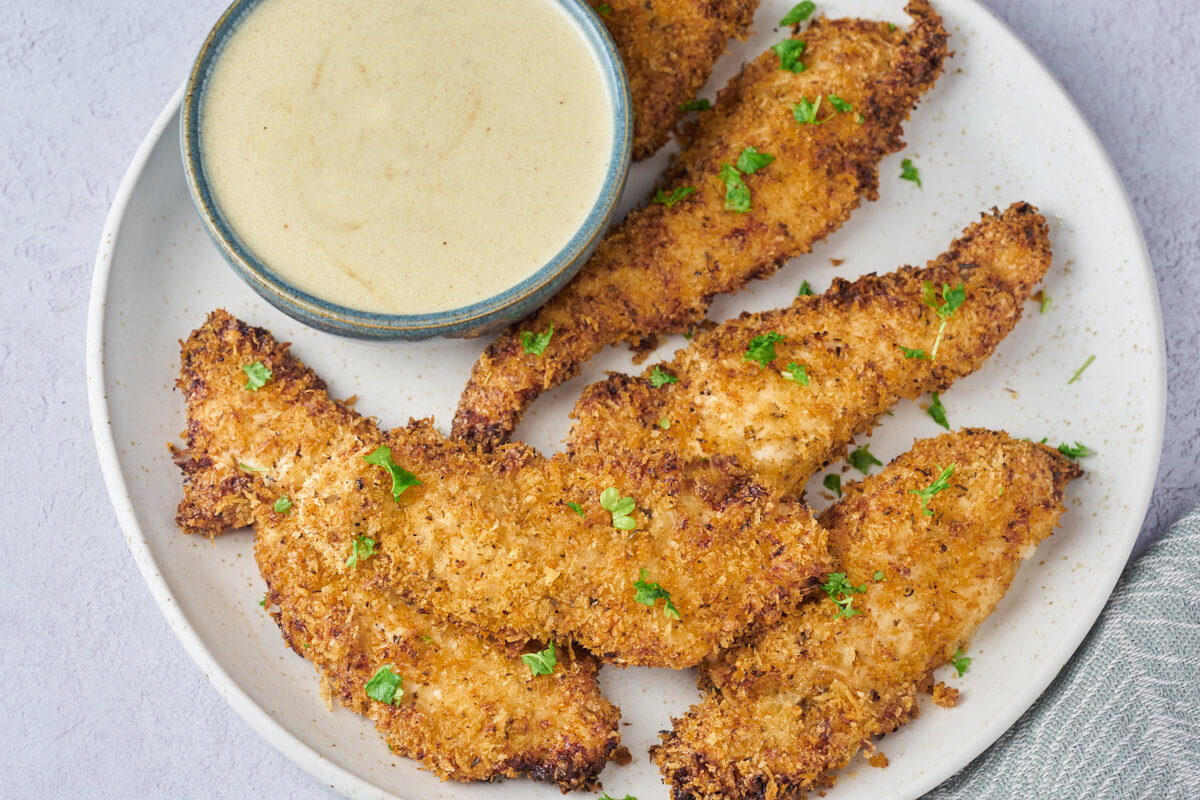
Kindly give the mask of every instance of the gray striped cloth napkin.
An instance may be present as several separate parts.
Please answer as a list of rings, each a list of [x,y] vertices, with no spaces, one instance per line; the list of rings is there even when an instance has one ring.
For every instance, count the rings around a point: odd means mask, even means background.
[[[1165,800],[1200,798],[1200,505],[1176,523],[1127,568],[1104,611],[1081,647],[1039,701],[984,754],[924,798],[928,800],[984,800],[1106,798],[1151,798]]]

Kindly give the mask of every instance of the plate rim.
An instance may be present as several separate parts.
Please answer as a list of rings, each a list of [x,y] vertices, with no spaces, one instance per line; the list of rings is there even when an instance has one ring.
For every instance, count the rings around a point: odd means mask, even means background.
[[[283,755],[319,782],[347,795],[402,799],[345,769],[299,739],[258,705],[218,663],[183,613],[157,567],[145,535],[136,518],[114,442],[105,383],[104,340],[107,301],[113,258],[127,208],[152,152],[179,111],[186,86],[186,77],[147,132],[121,179],[101,233],[89,294],[86,333],[86,380],[90,422],[99,463],[111,505],[137,568],[172,632],[212,686],[247,725]],[[1153,469],[1147,470],[1129,496],[1135,500],[1130,507],[1142,521],[1117,544],[1121,569],[1111,569],[1100,581],[1106,591],[1094,593],[1082,610],[1090,624],[1077,627],[1061,638],[1070,643],[1071,658],[1094,626],[1124,571],[1145,521],[1160,465],[1166,418],[1167,380],[1165,333],[1155,273],[1142,228],[1124,182],[1090,122],[1060,80],[1008,24],[980,0],[969,0],[963,5],[979,11],[1033,64],[1080,122],[1093,152],[1098,152],[1107,169],[1102,177],[1116,189],[1126,225],[1136,240],[1141,270],[1148,277],[1150,289],[1149,323],[1154,327],[1155,397],[1143,407],[1152,412],[1147,440],[1155,446]],[[903,797],[917,798],[964,770],[1000,738],[1033,706],[1058,675],[1048,664],[988,725],[978,731],[965,746],[966,760],[950,772],[935,768],[925,770],[912,781]]]

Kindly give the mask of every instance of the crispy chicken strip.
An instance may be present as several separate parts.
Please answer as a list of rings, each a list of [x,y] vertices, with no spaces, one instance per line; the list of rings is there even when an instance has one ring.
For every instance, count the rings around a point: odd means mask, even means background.
[[[843,455],[854,436],[868,430],[901,398],[915,399],[926,391],[944,391],[957,379],[978,369],[1021,317],[1022,305],[1052,263],[1047,224],[1032,206],[1017,203],[1002,213],[994,211],[968,228],[949,250],[922,269],[905,267],[884,276],[868,275],[853,282],[837,279],[824,295],[799,297],[787,308],[742,316],[702,333],[671,361],[633,377],[616,373],[584,390],[572,414],[576,419],[568,440],[569,453],[581,454],[616,445],[644,451],[665,450],[688,462],[720,455],[735,459],[773,492],[799,492],[814,472]],[[941,319],[922,299],[925,281],[937,287],[936,304],[942,304],[942,285],[965,286],[965,302],[948,320],[934,359],[907,358],[903,347],[932,353]],[[775,333],[785,338],[774,343],[775,358],[765,367],[745,357],[752,340]],[[667,374],[679,380],[655,388],[650,374]],[[789,367],[793,364],[804,369],[802,378]]]
[[[764,277],[838,228],[863,198],[877,197],[877,167],[883,156],[902,148],[901,124],[940,73],[946,53],[946,31],[926,0],[911,0],[907,8],[915,23],[906,33],[881,22],[818,19],[804,32],[806,69],[798,74],[780,68],[780,57],[770,50],[748,65],[721,93],[713,110],[701,115],[691,141],[661,182],[667,191],[691,186],[696,191],[671,207],[656,202],[634,211],[606,237],[582,271],[546,306],[493,341],[475,365],[454,420],[454,436],[488,448],[508,439],[527,406],[546,390],[578,374],[581,364],[607,345],[623,341],[638,345],[661,333],[683,331],[702,320],[714,294],[734,292],[752,278]],[[747,214],[726,210],[726,185],[718,175],[724,164],[734,165],[746,146],[775,156],[776,161],[744,178],[754,206]],[[855,107],[851,112],[838,112],[826,101],[821,107],[822,124],[799,124],[792,107],[804,98],[812,103],[833,93]],[[524,352],[521,331],[545,332],[553,325],[553,338],[541,357]]]
[[[811,600],[777,626],[705,665],[700,678],[709,695],[676,723],[652,752],[676,799],[797,798],[833,782],[831,772],[847,764],[860,749],[872,752],[871,738],[893,731],[917,714],[917,691],[932,691],[941,704],[953,704],[957,691],[933,684],[933,673],[963,647],[1006,592],[1022,560],[1051,532],[1064,509],[1064,486],[1081,472],[1072,462],[1050,448],[983,430],[967,430],[920,442],[880,473],[861,482],[822,515],[836,562],[851,586],[864,592],[837,595],[853,616],[826,597]],[[955,467],[946,488],[931,496],[926,517],[918,492],[932,486],[947,466]]]
[[[599,16],[609,30],[620,53],[628,76],[634,116],[633,159],[638,160],[650,156],[666,142],[671,130],[683,115],[682,104],[693,99],[708,78],[715,63],[731,38],[745,38],[759,0],[657,0],[651,4],[643,0],[609,0],[604,4],[593,2],[593,7],[607,6],[608,10]]]
[[[377,542],[391,591],[426,612],[478,627],[520,647],[529,639],[579,643],[605,659],[621,664],[688,667],[760,625],[772,622],[813,588],[828,564],[824,536],[806,506],[793,500],[778,502],[719,458],[682,468],[671,454],[645,455],[616,448],[579,459],[545,458],[523,445],[509,445],[485,456],[442,436],[425,420],[385,434],[324,393],[324,384],[268,335],[218,312],[185,345],[183,387],[189,403],[189,447],[176,456],[189,478],[179,516],[184,530],[209,533],[252,515],[262,502],[287,493],[294,505],[289,514],[258,515],[259,535],[305,537],[323,552],[325,571],[349,570],[345,563],[359,535]],[[394,500],[388,471],[363,460],[383,443],[396,463],[423,481]],[[601,507],[600,495],[611,486],[634,503],[629,530],[615,526],[612,512]],[[666,617],[663,599],[650,608],[634,599],[644,569],[646,582],[667,591],[682,620]],[[271,380],[257,391],[246,390],[243,367],[257,362],[272,370]]]
[[[535,677],[516,655],[481,638],[477,632],[418,612],[389,591],[369,558],[357,569],[325,568],[318,549],[304,537],[282,538],[269,522],[287,515],[286,505],[274,510],[277,499],[296,497],[307,475],[334,454],[383,438],[374,424],[328,396],[323,382],[268,334],[217,310],[183,345],[181,387],[188,405],[187,448],[175,455],[187,478],[177,521],[185,531],[210,535],[259,520],[254,553],[269,588],[267,602],[289,645],[318,668],[326,696],[373,720],[394,752],[416,759],[444,778],[471,781],[523,774],[567,788],[593,788],[607,760],[628,758],[618,741],[619,710],[600,695],[595,658],[559,649],[554,675]],[[368,699],[364,685],[382,665],[390,665],[403,679],[404,696],[392,705]],[[248,377],[240,368],[259,362],[272,372],[268,383],[256,392],[245,388]]]

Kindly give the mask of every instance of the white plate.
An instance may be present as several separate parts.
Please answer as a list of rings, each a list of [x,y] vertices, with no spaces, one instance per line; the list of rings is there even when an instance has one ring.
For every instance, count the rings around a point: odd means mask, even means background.
[[[940,2],[958,56],[906,128],[908,150],[883,162],[880,202],[866,205],[828,242],[747,291],[715,302],[711,319],[790,303],[802,278],[821,291],[835,275],[852,276],[932,259],[982,210],[1021,199],[1037,204],[1051,220],[1056,262],[1044,286],[1054,302],[1044,316],[1030,303],[1027,316],[980,372],[956,384],[943,398],[952,424],[1004,428],[1019,436],[1083,442],[1098,453],[1084,462],[1088,475],[1071,486],[1064,525],[1021,571],[1012,591],[973,642],[960,707],[947,712],[926,701],[920,719],[881,742],[892,766],[880,771],[857,759],[828,797],[912,798],[938,784],[993,742],[1043,691],[1088,631],[1121,571],[1144,518],[1159,456],[1165,409],[1165,369],[1161,319],[1150,266],[1134,214],[1107,156],[1068,96],[1014,35],[976,2]],[[367,721],[341,709],[326,713],[312,668],[285,648],[274,625],[257,605],[263,591],[246,533],[226,536],[214,543],[180,534],[172,523],[181,480],[165,449],[184,427],[182,397],[171,389],[179,367],[177,344],[216,306],[268,328],[322,375],[338,396],[358,394],[360,410],[391,426],[431,414],[445,431],[482,341],[387,345],[341,340],[305,328],[267,306],[236,278],[207,240],[187,194],[178,152],[177,93],[148,135],[120,187],[99,248],[90,308],[87,361],[91,414],[102,468],[127,541],[151,591],[182,644],[230,704],[265,738],[321,781],[355,797],[556,798],[558,790],[522,781],[473,786],[443,783],[408,760],[393,758]],[[629,767],[610,766],[602,776],[610,793],[649,799],[666,794],[645,753],[658,731],[696,699],[693,672],[606,669],[601,678],[607,693],[625,712],[624,738],[636,757]],[[628,352],[611,350],[536,404],[518,436],[550,452],[565,434],[568,410],[581,387],[611,369],[630,369]],[[884,461],[906,449],[912,438],[940,432],[915,404],[905,403],[876,431],[871,448]],[[779,38],[773,27],[792,1],[762,2],[755,37],[730,49],[703,95],[710,97],[740,65]],[[904,20],[900,0],[842,0],[822,6],[831,13]],[[666,155],[632,172],[625,207],[643,199]],[[919,165],[925,189],[898,179],[904,156]],[[1067,381],[1090,354],[1097,359],[1075,384]],[[659,350],[664,357],[684,342],[675,336]]]

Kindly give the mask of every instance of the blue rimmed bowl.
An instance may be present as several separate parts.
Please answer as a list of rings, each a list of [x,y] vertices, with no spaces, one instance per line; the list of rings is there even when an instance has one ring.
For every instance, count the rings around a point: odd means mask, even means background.
[[[277,0],[236,0],[219,19],[202,46],[189,77],[181,109],[181,149],[188,187],[206,230],[232,269],[269,303],[300,322],[331,333],[355,338],[419,340],[439,336],[466,338],[492,333],[526,316],[547,301],[575,275],[594,250],[609,224],[625,184],[631,157],[633,124],[628,82],[622,62],[609,33],[592,9],[581,0],[547,0],[561,7],[582,33],[601,67],[603,80],[613,114],[614,137],[603,184],[588,215],[567,244],[551,259],[530,276],[490,298],[454,309],[421,314],[388,314],[363,311],[303,291],[281,277],[249,248],[215,202],[206,174],[201,139],[205,94],[211,74],[229,38],[257,4]]]

